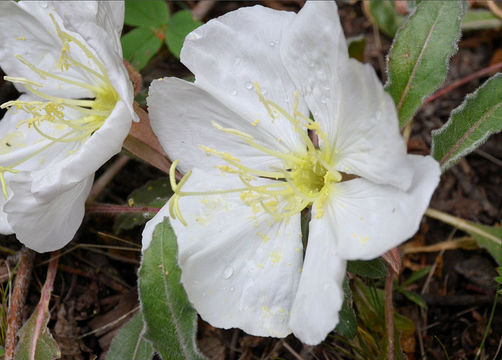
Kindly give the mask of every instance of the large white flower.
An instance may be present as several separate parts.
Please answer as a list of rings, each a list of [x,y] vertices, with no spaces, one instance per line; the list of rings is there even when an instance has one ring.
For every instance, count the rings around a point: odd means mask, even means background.
[[[1,1],[0,6],[0,66],[7,75],[5,79],[13,82],[22,94],[18,100],[7,102],[1,106],[9,109],[0,122],[0,179],[2,186],[0,221],[0,233],[16,233],[17,238],[27,246],[40,252],[58,249],[71,240],[83,218],[85,201],[91,187],[95,171],[106,161],[120,150],[134,116],[132,107],[133,91],[122,58],[120,38],[124,12],[124,2],[30,1],[13,2]]]
[[[213,20],[188,35],[181,54],[182,62],[195,74],[195,85],[172,77],[156,81],[151,85],[148,103],[152,126],[169,156],[179,161],[178,168],[187,173],[179,184],[173,183],[175,194],[168,204],[147,225],[143,234],[143,247],[148,247],[156,224],[171,213],[171,223],[177,235],[182,281],[190,300],[203,318],[219,328],[238,327],[253,335],[282,337],[292,332],[305,343],[317,344],[336,326],[343,299],[342,283],[347,260],[375,258],[413,235],[439,180],[439,165],[430,157],[408,155],[399,132],[395,106],[370,67],[349,58],[335,2],[308,2],[298,14],[273,10],[258,6],[240,9]],[[302,245],[300,213],[312,207],[307,248]]]

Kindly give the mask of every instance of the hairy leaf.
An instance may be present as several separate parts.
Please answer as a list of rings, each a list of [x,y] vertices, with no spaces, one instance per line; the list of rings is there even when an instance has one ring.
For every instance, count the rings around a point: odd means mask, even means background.
[[[106,360],[151,360],[154,354],[152,345],[145,337],[145,325],[143,319],[142,313],[138,312],[135,316],[130,319],[120,330],[113,340],[107,355]]]
[[[19,341],[16,347],[14,358],[14,360],[25,360],[30,359],[30,355],[33,343],[36,341],[35,360],[49,360],[61,358],[61,353],[57,343],[52,336],[47,326],[50,317],[49,310],[38,305],[36,309],[28,320],[19,331]],[[35,330],[39,311],[43,311],[43,317],[39,335],[36,339]]]
[[[169,16],[169,9],[164,1],[152,0],[125,0],[125,16],[124,20],[125,24],[135,26],[143,26],[147,28],[158,25],[167,23]]]
[[[447,73],[449,59],[457,50],[457,43],[461,33],[460,26],[463,10],[462,0],[452,0],[450,1],[422,1],[397,34],[394,40],[393,45],[387,60],[387,65],[389,78],[386,88],[394,100],[397,108],[400,126],[404,127],[412,118],[427,96],[434,92],[444,81]]]
[[[152,342],[155,349],[164,360],[173,359],[200,359],[204,358],[197,349],[195,340],[196,330],[196,313],[192,308],[183,287],[180,282],[181,271],[177,264],[177,247],[175,235],[167,218],[156,226],[150,247],[145,250],[139,274],[139,292],[146,328],[146,337]]]
[[[448,122],[439,129],[432,132],[432,154],[434,158],[440,162],[442,171],[444,171],[453,165],[464,156],[468,154],[484,143],[490,135],[499,131],[502,129],[502,74],[497,74],[488,80],[479,88],[473,93],[467,96],[464,102],[452,112]]]

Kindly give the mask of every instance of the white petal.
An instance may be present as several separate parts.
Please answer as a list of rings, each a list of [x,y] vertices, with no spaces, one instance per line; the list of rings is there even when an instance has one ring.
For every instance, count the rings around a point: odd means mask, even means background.
[[[180,170],[186,172],[194,167],[214,172],[216,165],[225,164],[219,157],[213,156],[208,157],[198,146],[203,145],[217,150],[226,152],[237,158],[241,159],[242,163],[250,167],[267,170],[271,167],[282,167],[282,161],[264,153],[244,142],[238,137],[216,129],[211,123],[213,121],[224,127],[233,128],[250,135],[261,144],[270,149],[283,152],[287,151],[277,140],[266,133],[260,125],[254,126],[232,111],[204,90],[188,82],[174,78],[166,78],[152,82],[147,101],[151,125],[160,142],[172,160],[180,160]]]
[[[188,224],[187,228],[178,221],[170,220],[178,240],[178,261],[183,273],[181,279],[190,300],[202,318],[215,326],[225,328],[238,327],[252,335],[284,337],[291,332],[288,325],[289,312],[296,290],[302,258],[302,250],[299,215],[290,217],[288,221],[276,222],[267,215],[255,215],[250,207],[243,205],[238,193],[229,193],[222,195],[183,197],[179,200],[180,209]],[[235,181],[226,177],[212,176],[195,169],[182,191],[207,188],[207,184],[217,184],[218,188],[232,188]],[[149,226],[147,236],[152,231]]]
[[[45,80],[18,60],[15,55],[19,55],[38,68],[74,81],[87,81],[86,77],[80,72],[71,67],[66,71],[62,71],[57,67],[62,48],[62,43],[56,33],[56,27],[48,14],[53,14],[54,19],[64,31],[62,22],[58,15],[41,6],[42,2],[25,2],[17,3],[3,0],[0,4],[0,53],[0,65],[5,73],[9,76],[24,78],[42,84],[44,87],[35,87],[45,93],[57,96],[61,95],[74,98],[93,97],[89,90],[62,82],[56,81],[48,76]],[[77,60],[87,64],[89,61],[83,53],[72,46],[71,53]],[[24,92],[26,88],[22,85],[15,84],[19,91]],[[78,38],[78,34],[71,34]]]
[[[413,172],[406,159],[406,148],[398,128],[398,122],[394,104],[391,98],[384,90],[371,66],[362,64],[348,57],[346,43],[340,23],[335,2],[308,2],[304,7],[284,34],[284,41],[281,53],[283,60],[298,88],[300,88],[316,121],[320,123],[321,129],[325,132],[332,151],[336,154],[334,159],[337,170],[360,176],[377,183],[397,186],[404,190],[410,186]]]
[[[51,166],[43,167],[32,174],[32,191],[38,194],[38,196],[48,199],[66,189],[68,189],[92,175],[97,169],[114,155],[121,151],[123,142],[129,131],[131,124],[131,117],[127,106],[123,101],[118,101],[113,111],[99,130],[96,131],[77,151],[70,153],[67,151],[61,154],[62,158],[52,162]],[[47,159],[50,156],[44,154]]]
[[[10,183],[13,193],[5,205],[4,209],[9,223],[16,234],[17,239],[30,248],[39,252],[53,251],[61,248],[71,241],[82,221],[84,214],[84,204],[93,182],[93,174],[65,192],[62,192],[48,201],[37,198],[30,190],[31,180],[28,173],[19,173]]]
[[[439,164],[431,157],[408,155],[409,160],[415,170],[415,177],[409,190],[405,192],[391,186],[375,184],[361,178],[348,181],[333,185],[332,195],[325,207],[323,216],[331,220],[329,223],[337,241],[337,255],[348,260],[359,259],[371,259],[377,257],[411,237],[417,231],[421,219],[428,205],[433,192],[439,181],[440,171]]]
[[[120,40],[121,33],[124,22],[124,1],[54,1],[49,3],[63,19],[66,27],[71,30],[80,33],[85,39],[87,34],[91,36],[96,32],[95,27],[97,26],[106,31],[107,39],[110,39],[114,45],[113,49],[122,55]]]
[[[298,136],[290,122],[283,118],[272,120],[265,107],[260,101],[253,86],[257,82],[266,98],[273,101],[291,114],[293,108],[295,87],[282,63],[280,56],[281,38],[283,31],[295,16],[294,13],[274,10],[260,6],[241,8],[211,21],[195,30],[186,37],[181,54],[181,60],[195,75],[197,85],[209,92],[224,104],[249,122],[259,119],[260,125],[275,138],[279,138],[291,150],[296,150],[301,143]],[[309,115],[301,98],[298,109],[305,115]]]
[[[338,257],[334,231],[329,224],[330,219],[326,217],[319,219],[313,218],[309,225],[309,238],[300,281],[291,312],[290,326],[295,336],[304,343],[317,346],[338,323],[338,313],[343,303],[343,290],[342,285],[345,274],[346,261]]]

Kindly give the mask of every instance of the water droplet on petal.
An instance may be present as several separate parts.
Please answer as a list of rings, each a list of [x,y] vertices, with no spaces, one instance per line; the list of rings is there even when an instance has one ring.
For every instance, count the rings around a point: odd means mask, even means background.
[[[42,1],[41,0],[40,5],[42,8],[47,8],[48,6],[48,5],[47,1]]]
[[[261,91],[263,95],[267,94],[267,89],[265,88],[261,88]]]
[[[329,287],[330,287],[328,283],[325,283],[323,286],[323,290],[325,291],[329,289]]]
[[[231,291],[229,292],[234,292],[235,290],[234,286],[233,288],[232,286],[229,290]]]
[[[237,90],[233,89],[235,90],[232,90],[231,95],[233,96],[237,95]]]
[[[275,42],[274,41],[270,41],[269,44],[269,46],[274,47],[275,46]]]
[[[249,90],[253,89],[253,83],[250,81],[246,82],[246,83],[245,87]]]
[[[224,279],[228,279],[233,275],[233,271],[234,271],[232,267],[228,267],[224,269],[223,273],[223,277]]]
[[[327,99],[326,98],[322,98],[321,101],[322,104],[326,104],[327,103]]]

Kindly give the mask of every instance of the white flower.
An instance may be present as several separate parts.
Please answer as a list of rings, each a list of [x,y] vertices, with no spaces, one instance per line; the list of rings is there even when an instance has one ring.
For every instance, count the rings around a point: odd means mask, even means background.
[[[399,132],[395,106],[370,67],[349,58],[335,2],[307,2],[298,14],[273,10],[258,6],[240,9],[213,20],[188,35],[181,54],[182,62],[195,74],[195,84],[173,78],[156,81],[151,85],[148,103],[152,126],[169,156],[179,161],[179,169],[187,173],[179,184],[173,183],[175,194],[170,201],[144,229],[143,248],[148,247],[156,224],[171,213],[171,223],[177,235],[182,281],[190,300],[203,319],[218,327],[238,327],[253,335],[282,337],[292,332],[306,344],[317,344],[335,327],[343,300],[342,284],[347,260],[375,258],[413,236],[439,179],[439,165],[430,157],[407,155],[404,142]],[[307,247],[304,254],[300,224],[300,212],[312,206]],[[317,134],[318,147],[307,134]]]
[[[22,94],[18,100],[7,102],[1,106],[9,109],[0,122],[0,179],[3,194],[0,198],[0,233],[16,233],[17,238],[27,246],[40,252],[58,249],[70,241],[81,223],[84,213],[84,204],[91,187],[95,171],[106,161],[120,150],[134,116],[132,107],[133,93],[127,72],[123,64],[120,37],[124,12],[124,2],[30,1],[11,2],[1,1],[0,6],[0,66],[7,75],[5,79],[13,82]]]

